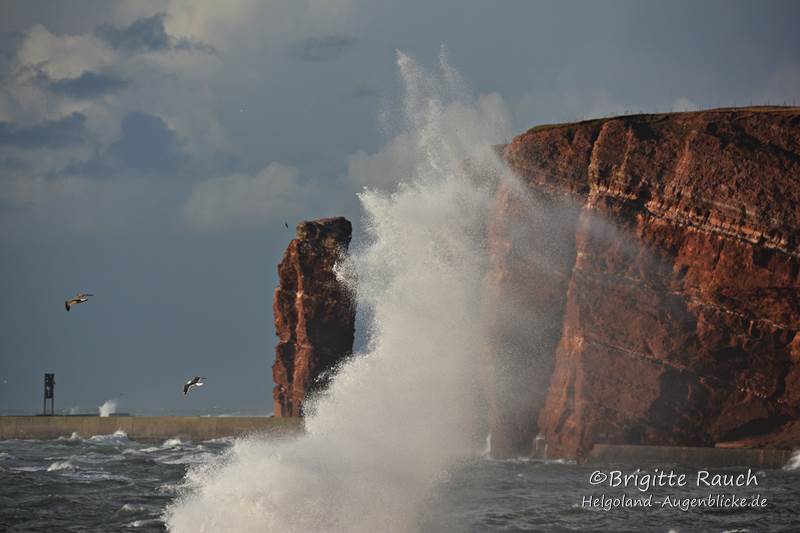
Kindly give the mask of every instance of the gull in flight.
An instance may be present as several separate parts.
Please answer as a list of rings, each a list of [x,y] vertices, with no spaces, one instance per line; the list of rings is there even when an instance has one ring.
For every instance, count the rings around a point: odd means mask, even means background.
[[[183,392],[185,396],[191,388],[196,386],[199,387],[204,385],[204,382],[200,380],[207,379],[203,377],[195,376],[185,383],[183,387]]]
[[[89,297],[94,295],[90,294],[84,293],[79,293],[74,297],[65,301],[65,305],[66,311],[70,311],[71,306],[87,302]]]

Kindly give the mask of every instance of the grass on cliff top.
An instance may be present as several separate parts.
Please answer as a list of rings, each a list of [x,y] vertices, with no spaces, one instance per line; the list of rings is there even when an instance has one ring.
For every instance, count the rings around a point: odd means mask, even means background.
[[[543,124],[535,126],[525,131],[524,134],[530,134],[550,130],[590,124],[622,119],[642,119],[651,121],[663,119],[670,115],[689,113],[739,112],[800,112],[800,107],[792,106],[763,105],[762,106],[725,107],[692,111],[678,112],[644,113],[636,113],[626,114],[569,122],[550,124]]]

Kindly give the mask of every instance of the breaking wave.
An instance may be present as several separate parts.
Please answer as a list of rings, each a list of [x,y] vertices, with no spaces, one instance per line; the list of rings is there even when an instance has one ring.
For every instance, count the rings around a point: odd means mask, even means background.
[[[420,516],[434,512],[429,504],[441,482],[464,457],[481,453],[486,428],[481,428],[479,382],[485,339],[480,302],[487,258],[484,223],[494,184],[488,179],[477,179],[465,169],[465,158],[490,170],[482,176],[499,176],[502,168],[491,146],[509,134],[501,101],[490,95],[473,102],[442,52],[438,72],[429,73],[404,54],[398,52],[398,66],[405,88],[401,133],[407,149],[406,160],[393,169],[396,187],[393,191],[366,190],[360,194],[369,242],[339,268],[343,280],[358,278],[357,298],[359,311],[370,317],[368,349],[340,367],[326,393],[307,406],[306,434],[294,441],[272,442],[252,438],[237,440],[221,460],[189,469],[183,496],[168,508],[165,519],[170,530],[179,533],[199,531],[364,532],[411,532],[421,530]]]

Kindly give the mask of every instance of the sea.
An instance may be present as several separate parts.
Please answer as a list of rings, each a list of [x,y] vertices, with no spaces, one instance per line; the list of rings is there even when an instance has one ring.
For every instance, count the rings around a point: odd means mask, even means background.
[[[421,532],[535,532],[640,532],[729,532],[800,531],[800,472],[789,466],[782,470],[753,471],[759,482],[755,487],[700,489],[692,483],[698,468],[678,465],[659,465],[662,470],[686,474],[690,481],[686,487],[661,488],[644,491],[630,485],[627,489],[590,485],[593,472],[632,471],[631,467],[600,467],[559,461],[522,460],[493,460],[483,454],[461,460],[438,477],[418,511],[413,530]],[[186,473],[223,461],[235,445],[233,438],[194,442],[175,438],[159,442],[139,442],[130,439],[122,432],[106,435],[64,437],[54,440],[0,440],[0,532],[165,532],[169,507],[184,498],[192,496]],[[720,498],[731,495],[764,503],[763,507],[733,508]],[[702,500],[710,494],[717,494],[718,507],[690,507],[691,499]],[[240,529],[234,519],[219,531],[250,531],[251,519]],[[709,471],[734,476],[747,471],[744,467]],[[647,501],[652,492],[650,507],[633,506],[632,501]],[[336,531],[347,531],[346,525],[338,524]],[[676,504],[662,506],[666,497]]]

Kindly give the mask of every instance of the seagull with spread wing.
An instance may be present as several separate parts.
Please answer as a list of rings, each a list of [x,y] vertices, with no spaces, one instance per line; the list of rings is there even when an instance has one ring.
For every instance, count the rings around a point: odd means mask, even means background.
[[[204,384],[202,380],[207,379],[203,377],[195,376],[185,383],[183,387],[183,392],[185,396],[191,388],[196,386],[197,387],[203,386]]]
[[[72,298],[65,301],[65,305],[66,311],[70,311],[71,306],[87,302],[89,297],[94,295],[86,293],[79,292],[76,296]]]

